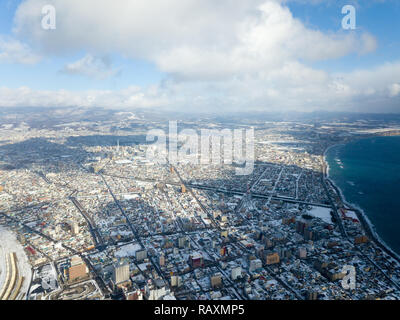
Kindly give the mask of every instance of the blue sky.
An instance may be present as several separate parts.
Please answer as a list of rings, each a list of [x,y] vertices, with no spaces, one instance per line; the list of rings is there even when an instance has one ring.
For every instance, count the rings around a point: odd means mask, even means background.
[[[112,55],[111,58],[115,66],[121,68],[121,71],[113,77],[100,80],[93,78],[82,76],[73,76],[62,73],[63,66],[69,62],[77,60],[85,55],[85,51],[83,50],[72,54],[48,56],[36,64],[30,65],[14,63],[4,63],[0,64],[0,86],[6,86],[12,88],[17,88],[23,86],[27,86],[33,89],[40,90],[55,90],[59,89],[74,90],[90,89],[113,90],[131,85],[141,85],[146,86],[161,81],[165,75],[158,70],[154,64],[142,59],[127,59],[117,53]],[[0,35],[13,36],[14,18],[15,13],[20,3],[24,0],[5,0],[0,2]]]
[[[364,56],[354,55],[347,56],[337,60],[330,61],[319,65],[329,70],[338,69],[341,71],[355,69],[361,67],[368,67],[372,65],[378,65],[385,61],[394,61],[400,58],[400,38],[399,34],[400,26],[400,2],[395,0],[383,1],[359,1],[339,0],[323,2],[318,5],[299,3],[289,3],[289,7],[292,9],[293,14],[311,27],[329,32],[341,29],[341,20],[343,15],[338,14],[343,6],[347,4],[354,5],[356,9],[357,29],[370,32],[378,39],[378,46],[376,51]]]
[[[308,1],[250,0],[245,3],[233,0],[221,0],[218,4],[210,0],[181,2],[176,0],[162,1],[157,0],[124,2],[119,8],[113,7],[105,0],[68,1],[58,0],[6,0],[0,2],[0,106],[39,106],[66,105],[134,108],[145,107],[187,110],[212,110],[217,108],[225,111],[286,109],[301,111],[330,110],[399,112],[400,80],[398,73],[400,69],[400,2],[395,0],[335,1]],[[54,5],[57,15],[57,30],[43,30],[41,26],[41,8],[48,3]],[[343,30],[341,8],[348,3],[356,7],[357,30]]]

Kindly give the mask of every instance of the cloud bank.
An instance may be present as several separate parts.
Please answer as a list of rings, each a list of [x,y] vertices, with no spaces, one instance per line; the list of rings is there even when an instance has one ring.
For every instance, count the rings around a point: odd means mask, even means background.
[[[93,53],[65,66],[62,72],[104,79],[117,74],[110,64],[101,57],[116,53],[131,59],[144,59],[156,65],[159,70],[166,74],[166,79],[160,83],[144,88],[137,86],[115,91],[99,91],[69,92],[64,90],[54,91],[34,91],[24,87],[17,89],[0,88],[0,105],[6,106],[31,105],[69,105],[116,107],[154,107],[189,110],[224,110],[228,111],[259,110],[286,110],[309,111],[317,109],[357,111],[398,111],[400,87],[400,62],[387,63],[369,70],[359,70],[348,73],[335,74],[312,67],[315,62],[340,58],[352,54],[361,55],[373,52],[377,46],[377,40],[368,32],[323,32],[306,27],[300,20],[294,18],[284,1],[272,0],[184,0],[119,1],[118,6],[107,0],[26,0],[19,6],[14,19],[14,33],[19,38],[24,39],[42,56],[59,55],[84,51]],[[53,4],[57,10],[57,29],[51,32],[42,29],[38,19],[41,15],[41,7],[47,4]]]

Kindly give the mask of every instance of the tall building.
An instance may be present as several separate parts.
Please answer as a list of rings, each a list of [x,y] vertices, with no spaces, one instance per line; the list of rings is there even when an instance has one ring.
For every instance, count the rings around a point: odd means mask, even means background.
[[[313,240],[315,238],[313,230],[309,227],[305,228],[304,231],[303,235],[305,239],[306,240]]]
[[[225,246],[221,248],[220,251],[220,255],[223,256],[227,255],[228,254],[228,250],[226,246]]]
[[[160,266],[164,266],[165,264],[165,257],[162,253],[159,258],[159,264]]]
[[[280,258],[278,253],[276,251],[275,253],[271,253],[266,255],[266,263],[267,265],[276,264],[280,262]]]
[[[173,297],[173,293],[171,293],[170,289],[166,287],[164,281],[160,279],[152,280],[149,279],[147,284],[145,288],[145,293],[147,297],[147,300],[158,300],[162,299],[166,296],[170,296],[171,294]]]
[[[79,224],[75,221],[70,221],[69,224],[70,229],[72,234],[75,235],[79,234],[80,228],[79,229]]]
[[[138,250],[140,251],[136,251],[135,256],[136,256],[136,260],[138,261],[142,261],[147,258],[147,251],[145,250]]]
[[[310,300],[317,300],[318,298],[318,292],[314,291],[311,291],[311,290],[307,292],[307,299]]]
[[[307,224],[302,220],[298,220],[296,223],[296,232],[302,235],[304,234],[304,230],[307,228]]]
[[[231,279],[234,280],[235,280],[241,277],[242,269],[240,266],[239,267],[233,268],[231,272]]]
[[[188,240],[187,237],[180,237],[178,240],[178,244],[179,248],[185,248],[187,244]]]
[[[113,278],[114,284],[118,285],[129,280],[130,276],[129,264],[120,264],[115,266],[114,267],[114,271]]]
[[[180,287],[182,284],[182,278],[179,276],[171,276],[171,286],[174,287]]]
[[[213,288],[217,288],[221,286],[222,284],[222,277],[221,273],[215,273],[210,279],[212,289]]]
[[[78,279],[86,278],[88,276],[89,272],[89,271],[86,265],[82,259],[78,256],[73,256],[71,259],[71,265],[68,270],[69,280],[70,281],[74,281]]]
[[[252,272],[262,268],[262,261],[259,259],[253,259],[255,260],[251,260],[250,263],[249,271]]]
[[[204,265],[204,260],[202,254],[197,252],[191,255],[190,255],[189,259],[189,263],[193,269],[194,268],[203,267]]]
[[[305,248],[299,248],[299,252],[298,252],[300,260],[301,259],[305,259],[307,256],[307,249]]]

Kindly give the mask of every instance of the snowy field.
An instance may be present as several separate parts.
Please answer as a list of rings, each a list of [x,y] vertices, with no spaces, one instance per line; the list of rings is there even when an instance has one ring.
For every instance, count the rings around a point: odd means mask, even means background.
[[[136,252],[137,251],[141,249],[141,246],[138,244],[129,244],[119,248],[115,253],[115,257],[120,257],[118,258],[126,257],[130,257],[135,256]]]
[[[331,210],[330,208],[320,207],[312,207],[312,208],[308,213],[309,215],[320,218],[325,222],[331,224],[332,224],[331,216],[330,212]]]
[[[29,263],[28,259],[22,246],[16,238],[15,234],[11,232],[4,227],[0,225],[0,287],[2,287],[4,283],[6,274],[6,262],[5,258],[7,253],[16,252],[18,262],[17,263],[19,276],[25,277],[20,293],[17,299],[20,299],[22,293],[26,294],[28,290],[31,279],[31,267]]]

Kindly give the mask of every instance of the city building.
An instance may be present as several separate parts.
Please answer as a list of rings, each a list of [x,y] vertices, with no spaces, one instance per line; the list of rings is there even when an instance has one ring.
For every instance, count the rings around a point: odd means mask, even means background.
[[[114,266],[113,275],[113,281],[115,285],[118,285],[123,283],[129,281],[130,277],[130,269],[129,264],[127,264],[121,263],[123,264],[118,264]]]

